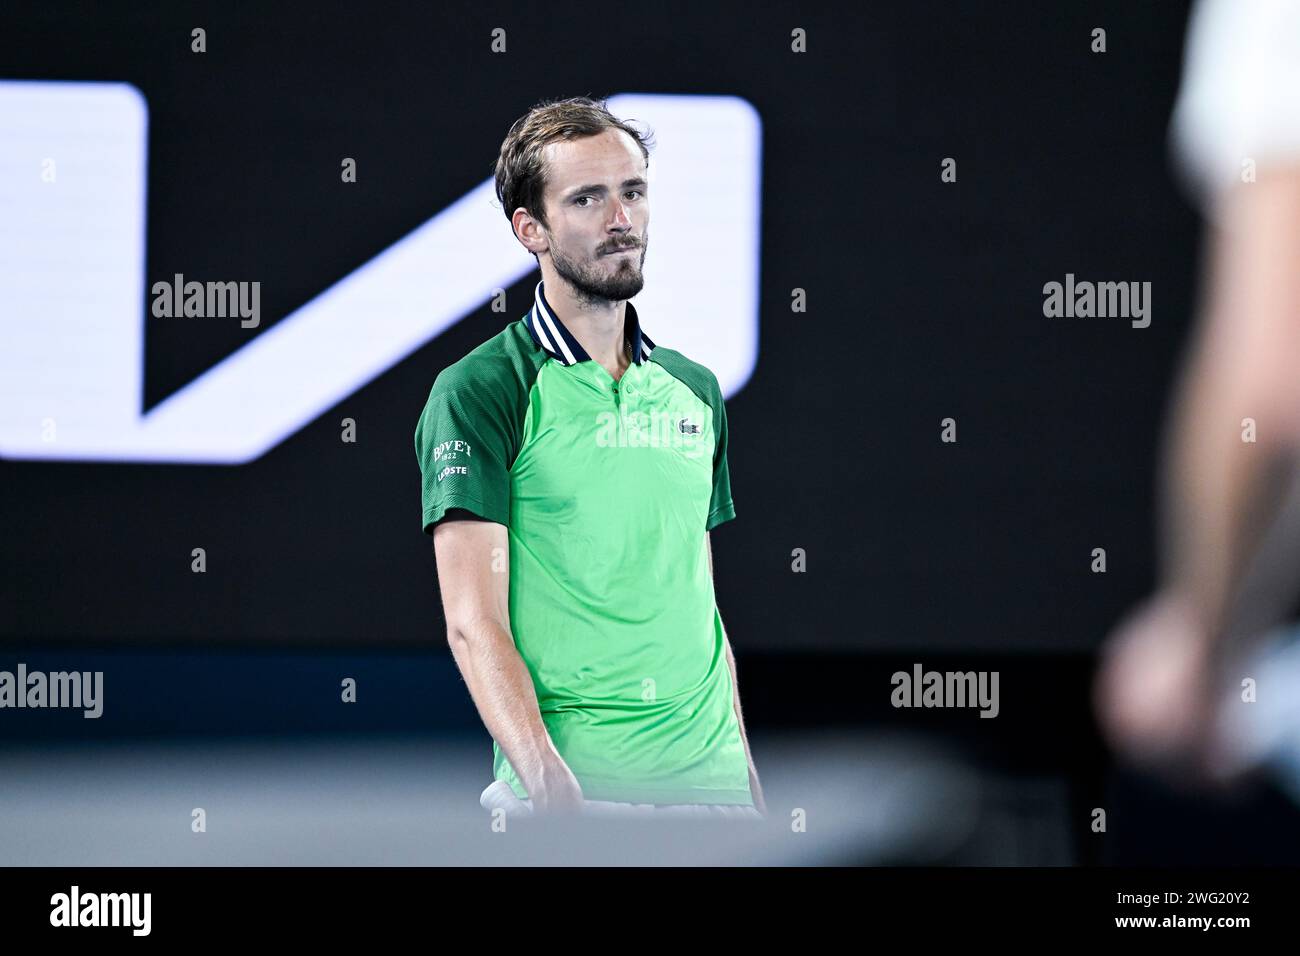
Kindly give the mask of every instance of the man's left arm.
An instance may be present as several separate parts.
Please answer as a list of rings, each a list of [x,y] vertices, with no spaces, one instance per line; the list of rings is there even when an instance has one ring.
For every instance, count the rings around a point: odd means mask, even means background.
[[[756,809],[766,817],[766,807],[759,779],[749,746],[743,716],[739,692],[735,660],[729,640],[723,625],[726,656],[732,679],[734,707],[747,760],[751,793]],[[710,575],[713,576],[713,567],[710,535],[706,531],[706,549],[708,554]]]

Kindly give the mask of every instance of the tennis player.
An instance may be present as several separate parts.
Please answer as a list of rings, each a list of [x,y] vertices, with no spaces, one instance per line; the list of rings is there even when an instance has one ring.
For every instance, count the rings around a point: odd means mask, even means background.
[[[733,656],[715,600],[709,533],[735,516],[727,462],[727,418],[719,383],[711,370],[650,339],[631,300],[641,290],[649,237],[649,136],[611,114],[602,102],[578,98],[540,104],[514,122],[499,151],[495,190],[518,241],[537,258],[541,274],[529,311],[437,375],[416,429],[415,444],[422,473],[423,529],[432,534],[450,647],[494,746],[494,781],[481,797],[485,807],[502,794],[539,814],[621,808],[719,816],[765,814],[763,796],[745,733]]]

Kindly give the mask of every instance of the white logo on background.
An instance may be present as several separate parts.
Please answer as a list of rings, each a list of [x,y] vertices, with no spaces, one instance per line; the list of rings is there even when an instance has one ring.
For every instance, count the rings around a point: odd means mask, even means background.
[[[0,177],[0,205],[5,211],[0,237],[0,457],[36,459],[240,464],[257,458],[476,309],[493,293],[536,273],[535,263],[512,236],[489,179],[144,413],[144,387],[147,104],[137,89],[126,84],[5,82],[0,83],[0,140],[5,146],[5,176]],[[754,107],[736,97],[626,94],[609,99],[610,110],[651,126],[659,143],[651,163],[656,244],[654,279],[635,301],[655,339],[713,369],[728,396],[745,385],[757,359],[761,124]],[[707,323],[679,305],[726,274],[726,294],[710,302]],[[520,316],[531,303],[531,282],[516,304]],[[58,177],[41,179],[53,149]]]

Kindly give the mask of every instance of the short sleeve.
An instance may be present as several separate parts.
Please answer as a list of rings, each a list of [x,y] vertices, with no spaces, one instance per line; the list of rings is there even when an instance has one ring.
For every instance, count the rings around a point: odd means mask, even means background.
[[[1247,180],[1248,171],[1274,165],[1300,163],[1300,4],[1292,0],[1200,0],[1189,18],[1182,79],[1170,129],[1179,173],[1192,200],[1207,216],[1218,219],[1219,202],[1232,186]]]
[[[715,527],[736,517],[730,483],[727,454],[728,446],[728,427],[726,410],[720,387],[713,377],[711,395],[716,445],[713,466],[713,482],[706,531],[710,531]]]
[[[491,403],[484,401],[480,388],[471,384],[445,385],[436,381],[416,427],[415,445],[422,476],[422,528],[428,534],[450,509],[464,509],[484,519],[508,526],[510,498],[509,467],[511,460],[511,428]]]

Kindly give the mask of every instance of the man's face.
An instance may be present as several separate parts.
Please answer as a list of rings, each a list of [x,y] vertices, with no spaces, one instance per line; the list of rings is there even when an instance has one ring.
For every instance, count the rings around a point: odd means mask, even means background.
[[[642,270],[648,246],[649,205],[646,162],[634,140],[621,130],[611,129],[595,136],[549,144],[546,148],[547,181],[544,198],[548,224],[549,253],[557,273],[589,301],[621,301],[634,297],[644,286]]]

